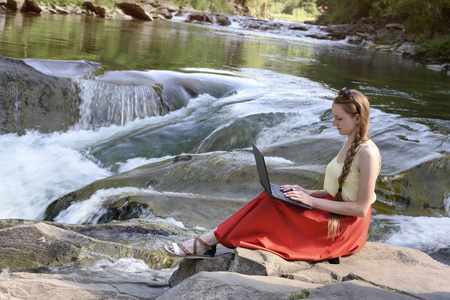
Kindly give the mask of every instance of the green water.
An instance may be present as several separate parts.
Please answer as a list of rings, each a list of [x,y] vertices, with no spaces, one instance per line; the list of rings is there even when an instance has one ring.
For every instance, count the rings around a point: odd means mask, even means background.
[[[106,70],[179,70],[183,68],[204,68],[220,70],[232,70],[236,68],[247,68],[264,69],[311,79],[336,89],[343,87],[358,88],[367,94],[373,105],[387,112],[407,117],[418,117],[429,123],[429,119],[450,120],[450,87],[448,74],[428,70],[424,65],[394,54],[372,51],[342,43],[289,37],[221,27],[203,26],[164,21],[146,22],[134,20],[115,20],[81,16],[40,15],[0,12],[0,54],[6,57],[72,60],[87,60],[99,63]],[[440,123],[430,122],[439,130],[448,130],[447,126]]]

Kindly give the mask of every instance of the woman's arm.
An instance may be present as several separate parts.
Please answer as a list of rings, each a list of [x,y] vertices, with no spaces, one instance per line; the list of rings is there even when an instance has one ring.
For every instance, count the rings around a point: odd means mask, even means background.
[[[297,185],[282,185],[280,187],[283,192],[288,192],[293,190],[298,191],[302,191],[307,194],[314,197],[324,198],[330,195],[324,190],[308,190],[301,187]]]
[[[379,170],[379,164],[380,158],[378,149],[375,147],[365,147],[360,153],[355,161],[355,165],[360,172],[360,178],[356,202],[351,202],[331,201],[314,196],[309,194],[303,190],[286,192],[286,195],[294,200],[307,204],[314,208],[320,209],[339,214],[344,215],[364,217],[368,212],[371,206],[372,199]]]

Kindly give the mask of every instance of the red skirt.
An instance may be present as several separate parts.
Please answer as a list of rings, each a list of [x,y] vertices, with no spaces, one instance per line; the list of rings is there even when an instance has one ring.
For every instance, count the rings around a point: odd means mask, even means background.
[[[229,248],[241,247],[269,251],[287,260],[301,260],[316,261],[338,257],[355,253],[363,248],[366,243],[367,235],[371,217],[371,209],[365,217],[342,216],[340,220],[340,227],[334,241],[328,235],[328,218],[329,212],[317,209],[308,210],[273,199],[265,191],[218,226],[215,235],[219,243]],[[332,201],[331,197],[326,199]]]

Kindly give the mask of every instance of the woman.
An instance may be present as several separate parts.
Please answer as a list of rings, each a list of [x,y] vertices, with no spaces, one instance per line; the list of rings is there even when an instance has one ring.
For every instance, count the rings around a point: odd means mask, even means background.
[[[344,88],[339,92],[332,105],[333,125],[337,127],[340,135],[346,135],[347,138],[339,154],[327,165],[323,190],[307,190],[297,185],[286,185],[280,186],[287,196],[297,201],[310,205],[313,209],[309,210],[272,199],[264,192],[226,220],[215,229],[201,236],[182,243],[169,243],[165,248],[171,255],[194,258],[214,256],[217,243],[229,248],[240,247],[269,251],[289,260],[307,260],[314,261],[336,258],[354,253],[362,249],[366,242],[371,213],[371,205],[376,200],[375,189],[376,180],[380,170],[381,158],[378,148],[368,136],[369,124],[369,102],[361,92]]]

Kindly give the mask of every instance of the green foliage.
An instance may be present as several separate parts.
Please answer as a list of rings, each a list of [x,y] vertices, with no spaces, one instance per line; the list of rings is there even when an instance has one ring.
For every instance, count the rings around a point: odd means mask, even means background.
[[[424,34],[431,37],[436,33],[442,33],[449,30],[450,24],[450,0],[435,0],[431,1],[415,0],[399,0],[395,7],[397,13],[400,20],[404,22],[407,31],[416,34]]]
[[[316,20],[319,13],[316,4],[316,0],[279,0],[275,2],[271,1],[267,1],[270,14],[275,17],[275,19],[292,21],[301,22],[307,21],[312,21]]]
[[[435,0],[431,1],[419,0],[317,0],[317,5],[322,5],[327,7],[326,13],[321,17],[321,23],[326,24],[335,23],[345,23],[358,20],[363,17],[385,17],[391,20],[405,24],[407,33],[418,34],[425,34],[431,37],[434,33],[448,31],[450,27],[450,0]]]
[[[341,0],[317,0],[317,6],[327,6],[325,13],[321,15],[319,22],[322,24],[335,24],[353,22],[357,22],[363,17],[368,17],[374,20],[378,20],[379,25],[382,26],[388,22],[396,22],[405,25],[405,33],[412,37],[420,36],[419,40],[416,44],[416,52],[426,57],[437,57],[448,59],[449,55],[450,17],[450,0]]]
[[[283,12],[284,13],[289,14],[293,14],[294,9],[300,8],[304,9],[307,13],[312,14],[316,13],[317,11],[316,0],[288,0],[284,2],[285,4],[285,8]]]
[[[220,12],[227,13],[225,14],[230,14],[233,12],[228,0],[172,0],[172,2],[178,5],[180,5],[187,6],[188,4],[194,8],[195,9],[203,11]]]
[[[425,57],[428,58],[434,57],[438,58],[442,58],[442,60],[450,60],[450,33],[445,35],[437,36],[431,39],[424,38],[424,37],[420,38],[415,47],[415,51]]]
[[[289,300],[304,299],[308,298],[310,296],[310,292],[309,291],[305,289],[304,291],[303,289],[301,293],[290,297]]]
[[[84,5],[84,1],[82,0],[37,0],[38,2],[39,3],[49,7],[53,4],[60,6],[68,6],[71,4],[81,7]]]

